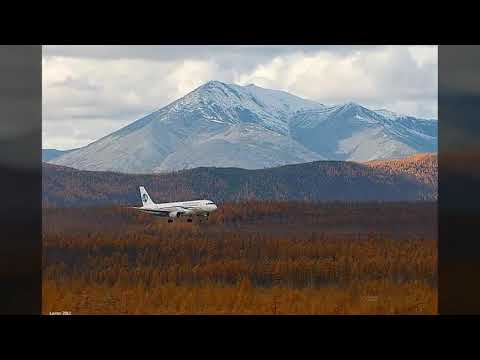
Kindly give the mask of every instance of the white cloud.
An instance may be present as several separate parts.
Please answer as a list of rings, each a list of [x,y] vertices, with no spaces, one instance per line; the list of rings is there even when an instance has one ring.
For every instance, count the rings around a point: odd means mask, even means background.
[[[411,46],[407,48],[419,66],[429,65],[431,64],[438,65],[438,46]]]
[[[197,60],[186,60],[175,66],[166,78],[166,81],[176,88],[175,98],[180,97],[200,86],[204,83],[215,78],[218,71],[216,64],[212,62],[201,61]]]
[[[379,49],[363,51],[359,50],[347,56],[340,54],[322,51],[314,54],[308,54],[299,53],[288,56],[276,58],[265,64],[260,64],[249,73],[242,74],[237,80],[241,85],[253,82],[261,86],[285,90],[301,96],[329,104],[350,101],[356,101],[367,106],[378,107],[392,106],[398,111],[414,115],[431,117],[436,113],[437,69],[436,52],[429,50],[396,46],[392,46]],[[427,107],[424,102],[430,102]]]
[[[177,99],[209,80],[216,80],[244,84],[253,83],[264,87],[283,90],[327,104],[355,101],[373,108],[384,108],[419,116],[436,117],[437,97],[437,46],[385,46],[381,47],[363,46],[348,47],[344,46],[185,46],[125,47],[113,46],[47,46],[42,60],[43,70],[43,91],[44,147],[67,149],[85,145]]]
[[[243,75],[239,78],[239,82],[244,84],[254,82],[261,86],[285,90],[304,97],[324,102],[331,102],[340,99],[344,100],[348,98],[361,98],[366,92],[375,97],[372,81],[355,63],[357,59],[356,55],[345,57],[334,54],[322,52],[314,55],[297,54],[282,58],[276,58],[269,63],[259,65],[252,73]]]

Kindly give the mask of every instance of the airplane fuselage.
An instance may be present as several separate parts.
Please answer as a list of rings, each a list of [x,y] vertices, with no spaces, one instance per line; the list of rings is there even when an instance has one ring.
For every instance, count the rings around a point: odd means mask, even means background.
[[[205,199],[203,200],[198,200],[164,203],[154,203],[144,187],[140,187],[140,193],[143,207],[135,207],[133,208],[149,214],[157,216],[170,217],[169,223],[174,218],[179,218],[184,216],[189,218],[189,222],[193,216],[207,216],[213,211],[217,210],[217,206],[210,200]]]
[[[178,202],[164,203],[154,204],[147,206],[143,206],[136,209],[149,213],[162,216],[179,217],[183,215],[206,215],[213,211],[217,210],[217,206],[213,202],[209,200],[192,200],[194,201]]]

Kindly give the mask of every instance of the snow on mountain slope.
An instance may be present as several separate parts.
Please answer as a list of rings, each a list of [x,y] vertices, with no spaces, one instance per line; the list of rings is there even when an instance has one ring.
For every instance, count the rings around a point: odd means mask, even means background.
[[[291,136],[311,150],[333,160],[342,160],[365,161],[376,159],[398,158],[407,155],[419,152],[434,152],[437,148],[437,121],[425,120],[410,117],[393,115],[389,113],[372,111],[360,105],[351,102],[343,105],[328,107],[318,110],[309,110],[295,114],[290,120]]]
[[[52,159],[51,163],[86,170],[105,170],[132,173],[145,173],[202,166],[239,167],[251,169],[306,162],[323,159],[364,161],[401,156],[417,152],[436,151],[436,121],[418,119],[410,117],[395,117],[372,111],[353,103],[328,107],[322,104],[301,98],[282,91],[266,89],[253,85],[241,86],[214,81],[210,81],[174,102],[93,143]]]
[[[307,162],[324,159],[321,155],[314,153],[288,137],[255,124],[235,124],[223,133],[216,134],[203,141],[196,141],[167,156],[160,166],[154,168],[154,172],[169,170],[177,170],[203,166],[229,167],[233,166],[248,169],[268,168],[287,164]]]
[[[179,113],[184,116],[185,112],[196,115],[194,121],[200,117],[207,121],[226,124],[257,123],[268,129],[284,134],[288,134],[288,117],[296,111],[311,109],[322,108],[323,105],[312,101],[303,99],[285,92],[260,88],[252,84],[245,87],[216,81],[210,81],[169,106],[168,115]],[[174,117],[170,117],[169,121],[179,121]]]
[[[105,170],[134,173],[140,173],[216,164],[224,166],[236,166],[240,164],[248,168],[274,166],[294,162],[304,162],[323,159],[321,155],[313,153],[289,137],[288,118],[292,112],[306,109],[321,108],[323,105],[279,91],[264,89],[252,85],[246,87],[225,84],[217,81],[211,81],[169,105],[81,149],[52,160],[51,163],[87,170]]]

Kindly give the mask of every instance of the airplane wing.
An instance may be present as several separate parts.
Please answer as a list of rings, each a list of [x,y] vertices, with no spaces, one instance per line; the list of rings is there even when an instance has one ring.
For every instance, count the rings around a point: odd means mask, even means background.
[[[190,209],[185,207],[178,206],[174,206],[172,207],[163,207],[159,209],[160,211],[175,212],[184,212],[186,213],[190,211]]]
[[[146,213],[157,216],[163,216],[168,217],[170,213],[170,211],[166,211],[162,209],[146,209],[142,207],[130,207],[133,209],[139,210]]]
[[[156,210],[141,210],[144,212],[153,215],[157,216],[168,217],[170,213],[171,212],[166,211]]]
[[[191,210],[183,207],[174,206],[176,207],[163,207],[159,209],[150,210],[146,209],[142,210],[144,211],[151,214],[158,216],[163,216],[168,217],[173,212],[183,213],[186,214],[191,212]]]
[[[184,207],[175,206],[171,207],[164,207],[156,209],[151,209],[140,207],[133,207],[133,208],[152,215],[166,217],[170,216],[170,213],[175,212],[183,213],[187,214],[187,213],[191,212],[191,210]]]

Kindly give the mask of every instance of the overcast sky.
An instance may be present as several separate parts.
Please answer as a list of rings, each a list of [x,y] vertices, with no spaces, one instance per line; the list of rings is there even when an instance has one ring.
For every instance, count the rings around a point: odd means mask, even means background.
[[[243,85],[253,83],[262,87],[281,90],[326,104],[334,104],[353,101],[372,109],[385,108],[396,112],[427,118],[437,118],[438,47],[434,46],[247,46],[60,46],[48,45],[43,47],[43,148],[70,149],[86,145],[181,97],[209,80],[216,80]]]

